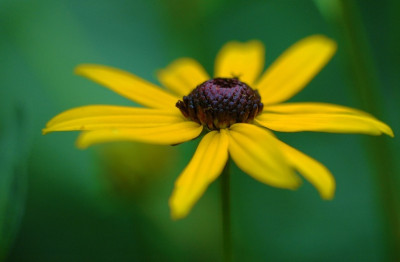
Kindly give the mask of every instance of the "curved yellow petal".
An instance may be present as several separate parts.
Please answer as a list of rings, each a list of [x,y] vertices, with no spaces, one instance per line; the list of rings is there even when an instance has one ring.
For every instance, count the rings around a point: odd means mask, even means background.
[[[153,108],[173,108],[178,100],[179,98],[161,89],[157,86],[128,72],[118,69],[101,65],[88,64],[84,64],[79,66],[75,69],[75,73],[79,75],[84,76],[96,82],[109,88],[117,93],[142,105]]]
[[[176,181],[174,190],[170,198],[169,203],[171,210],[171,214],[174,219],[179,219],[185,217],[190,211],[194,205],[207,189],[208,185],[214,181],[221,173],[228,159],[228,140],[226,134],[217,131],[213,131],[206,134],[201,141],[192,159]]]
[[[280,147],[281,151],[290,165],[295,169],[316,188],[319,192],[320,196],[324,199],[332,199],[334,196],[336,186],[334,177],[324,165],[303,153],[288,145],[278,140],[277,141]]]
[[[252,86],[255,81],[263,69],[265,57],[265,50],[263,44],[259,41],[253,40],[243,43],[234,41],[226,43],[216,57],[215,66],[215,77],[223,77],[227,78],[238,77],[240,81],[244,82],[251,86]]]
[[[340,105],[326,103],[318,102],[296,102],[294,103],[284,103],[273,105],[268,105],[264,106],[263,112],[278,113],[282,114],[301,113],[339,113],[357,115],[362,115],[371,116],[370,114],[361,110],[356,109]]]
[[[266,184],[276,187],[294,189],[300,185],[300,179],[296,176],[284,157],[277,142],[277,140],[270,131],[254,125],[253,124],[233,124],[229,130],[220,130],[228,133],[229,139],[229,152],[232,158],[239,168],[257,180]]]
[[[191,121],[183,122],[159,126],[140,128],[130,128],[106,129],[91,131],[85,131],[78,137],[77,144],[78,148],[86,148],[91,145],[105,142],[126,141],[135,141],[153,144],[168,145],[172,145],[186,142],[199,136],[203,128],[203,126]]]
[[[162,69],[157,72],[157,76],[161,84],[166,87],[173,91],[181,96],[187,95],[195,88],[200,84],[210,79],[207,73],[204,69],[196,60],[189,58],[181,58],[176,60],[169,65],[164,69]]]
[[[170,124],[184,121],[183,117],[177,110],[173,111],[169,111],[161,109],[152,109],[116,106],[104,105],[91,105],[70,109],[56,116],[47,123],[46,128],[42,130],[44,134],[55,131],[93,130],[104,129],[133,128],[157,126]]]
[[[343,133],[356,133],[374,135],[380,135],[383,133],[393,137],[393,132],[389,126],[382,122],[374,118],[367,115],[355,115],[340,113],[301,113],[285,114],[264,112],[255,118],[255,122],[260,125],[276,131],[287,132],[315,131],[318,132]]]
[[[314,35],[305,38],[294,44],[288,49],[269,67],[256,84],[254,88],[258,90],[265,105],[272,104],[284,101],[290,98],[300,91],[313,79],[332,57],[336,50],[336,44],[333,40],[321,35]]]

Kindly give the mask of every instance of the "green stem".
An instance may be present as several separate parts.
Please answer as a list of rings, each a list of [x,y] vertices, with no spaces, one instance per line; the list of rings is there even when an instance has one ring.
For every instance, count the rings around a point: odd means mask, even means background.
[[[383,115],[382,111],[382,103],[379,92],[380,88],[380,84],[369,48],[367,36],[362,21],[360,12],[356,1],[352,0],[338,0],[329,2],[337,7],[336,12],[331,16],[336,27],[343,41],[343,48],[346,52],[346,61],[352,77],[353,85],[354,90],[361,103],[361,107],[367,111],[379,116]],[[390,147],[387,139],[380,137],[367,139],[369,148],[371,161],[376,167],[375,178],[380,199],[380,208],[382,208],[386,229],[386,246],[388,250],[387,261],[400,261],[400,227],[399,196],[396,186],[394,158],[390,152]],[[326,3],[321,0],[318,3],[322,6]]]
[[[221,175],[221,181],[220,179],[221,189],[222,215],[222,227],[223,243],[224,261],[229,262],[232,260],[231,237],[231,223],[230,212],[231,214],[230,205],[230,177],[229,160],[228,160]]]
[[[343,12],[343,21],[347,30],[347,37],[349,52],[354,75],[356,91],[360,95],[364,108],[377,115],[382,115],[382,103],[379,98],[380,83],[375,70],[373,61],[369,51],[367,38],[364,29],[358,7],[355,1],[340,0],[341,5]],[[381,206],[385,220],[388,254],[387,261],[400,261],[400,215],[398,210],[399,206],[396,184],[393,174],[396,174],[395,169],[394,162],[387,139],[383,138],[368,138],[368,144],[373,155],[374,156],[370,156],[376,167],[375,178],[377,183]]]

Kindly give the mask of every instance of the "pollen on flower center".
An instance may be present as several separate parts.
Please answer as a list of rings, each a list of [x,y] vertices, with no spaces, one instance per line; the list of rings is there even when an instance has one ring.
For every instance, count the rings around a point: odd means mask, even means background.
[[[263,107],[259,93],[246,84],[240,81],[236,78],[214,78],[199,85],[188,95],[183,97],[183,101],[179,100],[176,105],[185,117],[191,120],[208,127],[211,130],[217,130],[228,127],[235,123],[247,123],[254,119],[262,111]]]

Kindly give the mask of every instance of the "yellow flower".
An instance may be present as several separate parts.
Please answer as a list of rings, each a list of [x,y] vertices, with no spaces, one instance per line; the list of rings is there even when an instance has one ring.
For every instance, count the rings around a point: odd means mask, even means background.
[[[210,184],[219,176],[230,156],[240,169],[259,181],[272,186],[281,188],[294,189],[300,185],[301,181],[295,173],[296,170],[317,189],[323,199],[332,199],[335,189],[335,181],[330,172],[320,163],[277,139],[271,131],[290,132],[313,131],[341,133],[359,133],[373,135],[386,134],[393,137],[391,128],[367,113],[343,106],[323,103],[281,103],[301,91],[307,84],[325,65],[335,53],[337,43],[321,35],[314,35],[298,41],[286,51],[261,75],[264,65],[264,44],[254,40],[245,43],[235,42],[228,42],[218,54],[215,63],[214,79],[211,79],[201,65],[193,59],[183,58],[177,60],[158,72],[158,79],[169,91],[164,90],[155,85],[127,72],[100,65],[81,65],[76,68],[76,72],[148,108],[95,105],[79,107],[61,113],[48,122],[43,132],[82,130],[77,142],[78,147],[84,148],[96,143],[127,140],[166,145],[178,144],[198,137],[204,129],[208,131],[201,140],[193,157],[176,182],[170,201],[171,215],[176,219],[185,217]]]

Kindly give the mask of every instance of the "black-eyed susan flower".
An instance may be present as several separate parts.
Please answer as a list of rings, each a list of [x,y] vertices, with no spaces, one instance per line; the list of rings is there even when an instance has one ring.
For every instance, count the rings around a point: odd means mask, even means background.
[[[93,80],[147,108],[100,105],[83,106],[66,111],[58,115],[48,122],[43,132],[83,130],[77,141],[78,147],[84,148],[97,143],[128,140],[167,145],[179,144],[197,137],[204,131],[208,131],[202,138],[194,155],[177,180],[170,201],[171,212],[173,219],[185,217],[210,184],[220,175],[230,155],[240,169],[259,181],[274,187],[293,189],[297,188],[301,182],[295,171],[299,172],[304,178],[314,185],[323,199],[332,199],[335,189],[335,181],[330,172],[319,162],[277,139],[271,131],[288,132],[315,131],[339,133],[359,133],[373,135],[386,134],[393,137],[391,128],[367,113],[343,106],[323,103],[282,103],[303,89],[313,77],[320,71],[331,58],[336,49],[336,42],[320,35],[315,35],[303,39],[289,48],[263,73],[264,63],[264,45],[258,41],[227,43],[218,54],[215,63],[214,78],[210,78],[201,65],[193,59],[183,58],[174,61],[166,68],[158,72],[158,79],[168,90],[159,87],[125,71],[100,65],[81,65],[76,68],[76,73]]]

